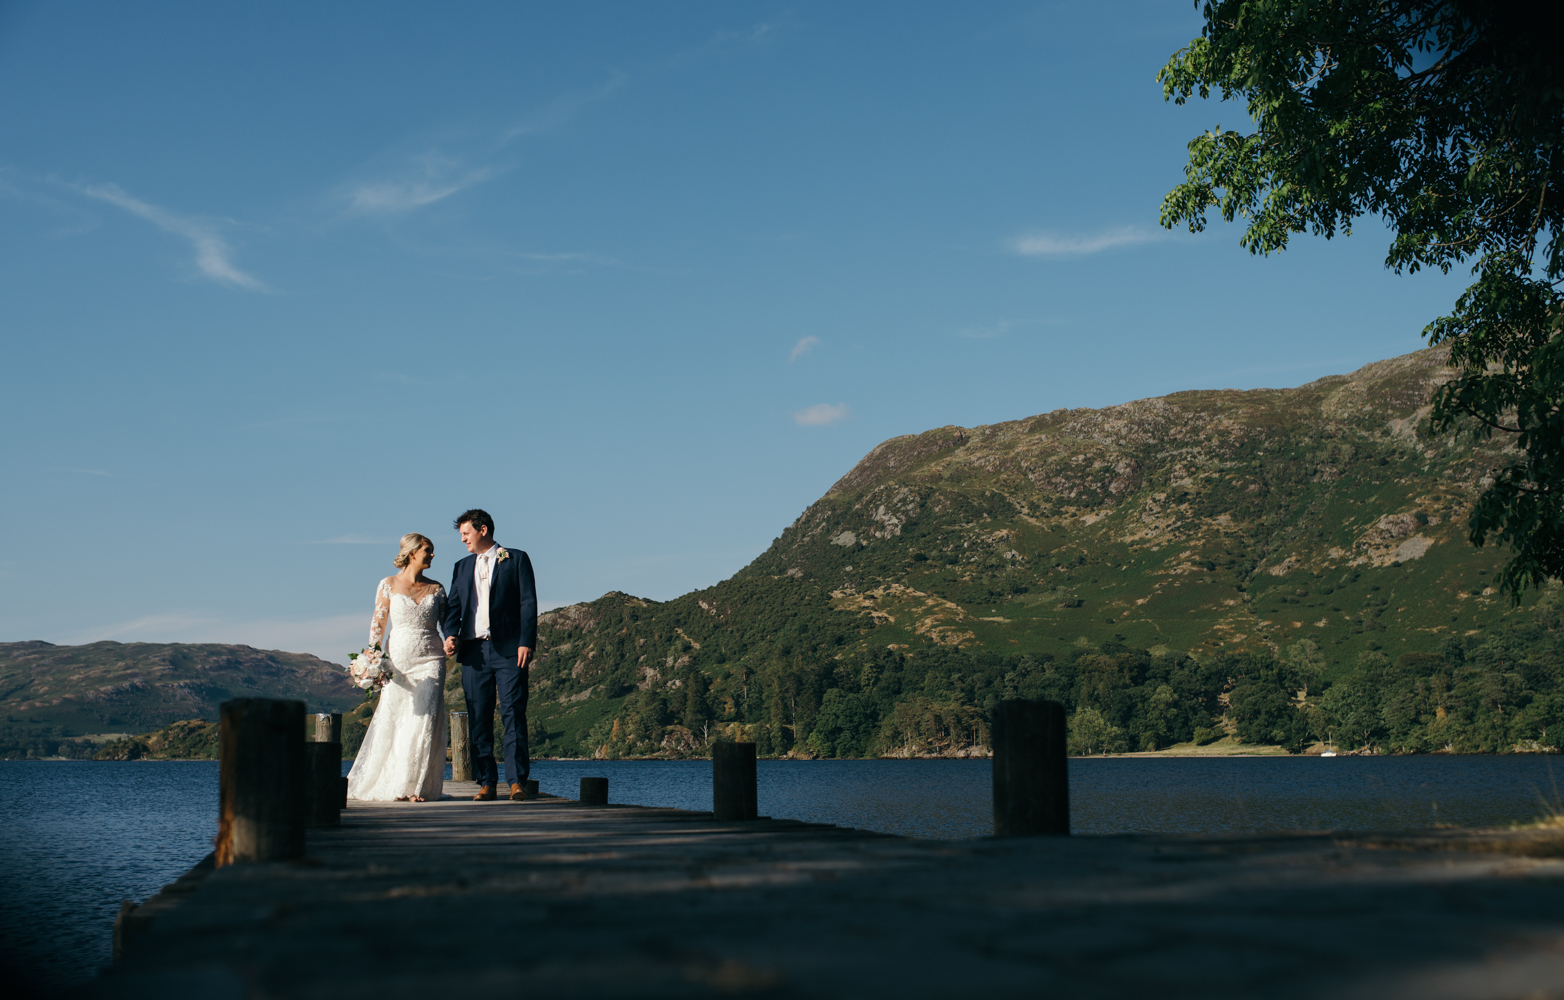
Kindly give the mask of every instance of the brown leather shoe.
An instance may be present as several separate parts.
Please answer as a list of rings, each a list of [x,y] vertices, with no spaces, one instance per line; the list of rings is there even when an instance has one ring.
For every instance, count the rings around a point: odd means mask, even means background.
[[[477,794],[473,797],[473,801],[492,801],[496,799],[496,786],[482,786]]]
[[[528,797],[527,791],[524,784],[510,783],[510,799],[513,801],[525,801]]]

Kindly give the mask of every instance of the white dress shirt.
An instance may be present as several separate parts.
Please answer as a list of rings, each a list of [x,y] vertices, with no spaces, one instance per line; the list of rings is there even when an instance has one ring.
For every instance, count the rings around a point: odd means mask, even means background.
[[[490,637],[489,601],[492,581],[496,565],[498,545],[492,545],[484,552],[477,555],[474,569],[475,577],[476,605],[473,624],[474,637],[478,639],[486,639]]]

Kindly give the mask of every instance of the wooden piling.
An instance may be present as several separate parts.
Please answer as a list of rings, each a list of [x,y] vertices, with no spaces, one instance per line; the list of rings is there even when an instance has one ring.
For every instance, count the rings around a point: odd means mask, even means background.
[[[756,747],[754,743],[718,743],[713,746],[713,813],[716,820],[755,820],[758,814]]]
[[[1004,700],[995,707],[992,725],[993,758],[992,767],[995,836],[1001,837],[1069,835],[1069,815],[1065,709],[1060,703],[1042,700]]]
[[[342,751],[339,743],[311,742],[305,744],[304,783],[305,823],[306,827],[323,827],[340,825],[341,797],[341,773]]]
[[[220,812],[216,851],[216,865],[298,858],[304,854],[305,790],[305,745],[299,734],[304,730],[304,704],[299,701],[271,699],[234,699],[220,705]]]
[[[113,926],[112,945],[112,960],[117,963],[121,961],[125,953],[127,939],[131,936],[133,924],[139,904],[126,898],[122,902]]]
[[[452,781],[472,781],[472,766],[470,738],[468,724],[468,713],[464,711],[450,711],[450,736],[452,771]]]
[[[608,789],[609,779],[605,777],[581,777],[580,782],[579,801],[580,805],[608,805]]]
[[[341,713],[315,713],[307,721],[307,732],[312,731],[307,742],[337,745],[337,764],[330,769],[331,777],[326,776],[325,765],[317,775],[314,762],[306,761],[306,771],[311,780],[320,783],[311,786],[307,796],[306,825],[340,825],[340,811],[347,808],[348,780],[340,772],[343,717]],[[314,796],[327,795],[335,810],[328,822],[317,822],[315,817],[318,808],[320,817],[324,817],[327,806],[317,804]]]
[[[313,717],[315,725],[313,742],[342,744],[342,713],[316,713]]]

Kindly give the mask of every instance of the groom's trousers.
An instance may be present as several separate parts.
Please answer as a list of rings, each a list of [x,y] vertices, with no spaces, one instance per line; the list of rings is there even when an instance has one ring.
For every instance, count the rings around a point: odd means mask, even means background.
[[[463,684],[467,705],[474,778],[482,787],[499,785],[494,749],[494,724],[496,697],[502,726],[506,781],[510,783],[523,783],[528,778],[530,763],[526,726],[526,711],[528,699],[528,671],[517,666],[515,656],[501,655],[488,640],[477,640],[482,649],[478,656],[463,656]]]

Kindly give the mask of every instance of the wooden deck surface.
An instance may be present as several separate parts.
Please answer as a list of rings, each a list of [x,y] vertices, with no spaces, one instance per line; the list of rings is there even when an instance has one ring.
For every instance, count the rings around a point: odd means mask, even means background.
[[[340,828],[311,831],[306,860],[193,872],[125,920],[125,955],[112,972],[80,992],[91,998],[498,998],[718,996],[857,997],[1418,998],[1564,998],[1564,845],[1557,834],[1440,832],[1400,836],[1086,837],[946,842],[913,840],[791,821],[715,822],[708,814],[634,807],[585,807],[564,798],[473,803],[470,785],[446,784],[454,798],[425,804],[352,803]]]

